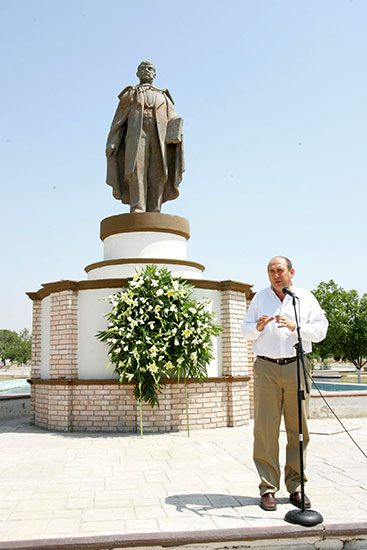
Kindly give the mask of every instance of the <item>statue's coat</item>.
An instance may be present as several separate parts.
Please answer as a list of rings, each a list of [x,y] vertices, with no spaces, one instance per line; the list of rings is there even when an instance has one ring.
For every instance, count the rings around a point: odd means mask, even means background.
[[[115,114],[107,140],[107,150],[113,143],[118,149],[117,153],[107,157],[107,184],[113,188],[113,196],[126,204],[130,204],[128,180],[134,171],[137,158],[138,143],[141,138],[143,115],[145,106],[144,95],[138,87],[128,86],[119,95],[120,100]],[[156,122],[162,159],[163,172],[163,178],[165,185],[162,202],[175,199],[179,194],[179,187],[184,169],[183,141],[177,144],[165,144],[168,121],[178,117],[174,109],[172,100],[168,90],[161,90],[154,88],[156,92],[153,110]]]

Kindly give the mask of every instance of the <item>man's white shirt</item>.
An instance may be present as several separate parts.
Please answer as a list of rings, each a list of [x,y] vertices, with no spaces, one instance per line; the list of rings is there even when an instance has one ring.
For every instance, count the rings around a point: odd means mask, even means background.
[[[295,322],[293,299],[287,294],[282,302],[270,286],[258,292],[251,302],[242,325],[242,331],[246,340],[253,341],[253,352],[257,355],[273,358],[284,358],[296,356],[295,344],[298,340],[297,330],[292,331],[285,327],[278,328],[278,323],[274,320],[269,322],[261,332],[257,330],[256,325],[259,318],[264,314],[271,318],[281,314]],[[328,326],[328,321],[316,298],[310,291],[292,286],[292,291],[298,297],[297,304],[297,313],[304,350],[307,354],[312,351],[312,342],[319,342],[325,338]]]

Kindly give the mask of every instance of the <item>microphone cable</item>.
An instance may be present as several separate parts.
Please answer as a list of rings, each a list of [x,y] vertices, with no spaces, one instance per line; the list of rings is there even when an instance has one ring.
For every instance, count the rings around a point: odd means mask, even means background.
[[[333,409],[329,404],[317,384],[312,378],[311,374],[306,370],[308,369],[303,369],[306,373],[311,382],[311,388],[313,383],[318,392],[328,408],[340,424],[345,432],[349,437],[365,458],[367,459],[367,454],[359,445],[354,439],[349,432]],[[298,299],[298,314],[300,320],[301,318],[301,306],[299,298],[295,294],[290,292],[286,292],[286,294],[293,295],[294,298]],[[290,290],[284,287],[283,292],[285,290],[289,291]],[[307,388],[306,379],[305,384]]]
[[[359,445],[354,439],[349,432],[342,422],[333,409],[329,404],[314,380],[313,380],[311,375],[306,369],[307,375],[311,381],[318,391],[321,397],[331,412],[338,421],[344,430],[350,438],[355,445],[366,459],[367,459],[367,455]]]

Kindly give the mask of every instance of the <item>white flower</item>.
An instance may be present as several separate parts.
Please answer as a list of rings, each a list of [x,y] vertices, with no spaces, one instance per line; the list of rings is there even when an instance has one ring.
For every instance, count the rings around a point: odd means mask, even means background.
[[[178,339],[176,338],[174,341],[174,345],[178,346],[180,344]]]
[[[190,336],[191,332],[191,330],[187,328],[183,331],[183,335],[186,337]]]
[[[113,351],[116,353],[120,353],[121,352],[121,348],[119,347],[118,347]]]
[[[180,357],[177,359],[177,364],[180,365],[184,362],[184,358]]]
[[[170,311],[177,312],[177,308],[176,305],[173,304],[172,306],[171,304]]]
[[[152,357],[156,357],[157,355],[158,350],[157,349],[155,345],[154,345],[150,348],[149,352],[150,350],[150,356]]]
[[[173,289],[169,289],[168,291],[167,289],[166,295],[169,297],[173,296],[175,294],[175,290]]]
[[[134,374],[132,373],[126,373],[125,376],[129,383],[130,382],[132,382],[130,381],[134,378]]]
[[[188,310],[189,311],[194,314],[196,313],[196,309],[192,307],[188,308]]]
[[[178,328],[174,327],[171,332],[172,335],[175,335],[177,333],[177,329]]]
[[[157,290],[156,295],[159,296],[163,295],[164,293],[163,288],[162,290],[161,288]]]
[[[190,358],[195,361],[197,358],[197,352],[193,352],[190,354]]]
[[[133,280],[136,281],[139,279],[139,273],[137,272],[135,272],[133,276]]]
[[[151,282],[152,286],[154,287],[158,286],[159,281],[155,279],[152,279]]]
[[[150,372],[157,372],[158,370],[158,368],[154,362],[152,363],[147,367]]]
[[[173,366],[171,362],[169,360],[164,366],[165,369],[171,369]]]
[[[128,351],[128,347],[126,344],[125,347],[123,349],[124,351]]]

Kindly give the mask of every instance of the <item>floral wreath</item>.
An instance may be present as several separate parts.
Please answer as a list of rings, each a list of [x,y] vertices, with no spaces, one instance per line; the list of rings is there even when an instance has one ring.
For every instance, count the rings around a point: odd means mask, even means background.
[[[97,333],[96,337],[108,345],[110,364],[114,364],[114,372],[118,374],[120,383],[134,383],[134,395],[140,404],[140,420],[142,436],[142,401],[147,402],[153,407],[159,404],[158,394],[162,391],[163,379],[176,376],[178,383],[183,377],[185,385],[187,421],[188,421],[187,378],[193,378],[201,382],[207,378],[207,366],[213,358],[213,337],[218,336],[222,329],[215,321],[214,316],[208,309],[211,300],[196,300],[192,295],[194,288],[179,277],[173,277],[169,269],[148,265],[140,272],[136,271],[133,277],[121,291],[106,298],[112,305],[112,311],[106,315],[108,322],[107,329]]]

